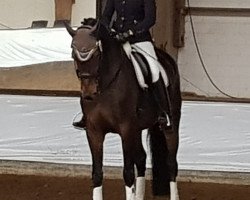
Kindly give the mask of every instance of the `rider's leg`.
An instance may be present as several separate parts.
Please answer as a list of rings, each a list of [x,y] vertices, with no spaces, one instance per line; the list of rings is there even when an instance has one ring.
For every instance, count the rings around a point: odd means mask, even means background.
[[[77,128],[85,128],[86,126],[86,122],[84,116],[83,116],[80,121],[76,122],[72,122],[74,123],[72,125]]]
[[[168,82],[167,77],[165,73],[162,73],[165,75],[163,80],[161,73],[159,73],[163,70],[161,65],[159,61],[158,60],[154,47],[153,43],[148,41],[144,41],[146,42],[140,42],[133,44],[132,43],[132,48],[136,50],[138,52],[144,55],[148,63],[151,72],[152,80],[153,83],[151,85],[153,95],[158,106],[159,112],[159,121],[161,128],[163,128],[170,125],[170,119],[169,121],[170,116],[168,114],[170,113],[168,108],[169,106],[169,102],[167,90]]]
[[[152,92],[158,107],[159,111],[159,116],[158,120],[161,127],[162,128],[163,128],[170,125],[170,117],[169,115],[170,113],[168,104],[167,89],[164,84],[162,79],[160,78],[157,82],[153,83],[151,87],[152,87]]]
[[[81,96],[80,103],[83,115],[80,121],[76,122],[73,122],[73,126],[76,128],[85,128],[86,126],[86,121],[85,116],[83,111],[83,107],[82,98]]]

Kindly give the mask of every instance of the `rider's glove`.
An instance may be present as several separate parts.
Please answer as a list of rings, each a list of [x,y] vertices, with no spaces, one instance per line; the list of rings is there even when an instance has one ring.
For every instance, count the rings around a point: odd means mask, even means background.
[[[128,32],[119,33],[115,35],[115,37],[119,42],[124,43],[127,41],[128,41],[129,38],[135,34],[130,30],[126,31]]]
[[[111,29],[109,33],[111,37],[116,38],[116,36],[118,33],[113,29]]]

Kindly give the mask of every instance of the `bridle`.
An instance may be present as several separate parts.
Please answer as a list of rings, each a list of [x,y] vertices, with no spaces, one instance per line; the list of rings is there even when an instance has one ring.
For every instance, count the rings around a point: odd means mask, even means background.
[[[72,42],[71,46],[72,50],[72,58],[74,59],[74,63],[77,76],[80,79],[91,79],[95,78],[98,79],[95,76],[88,73],[79,73],[79,72],[76,60],[81,63],[90,61],[90,59],[98,59],[98,61],[102,50],[101,41],[96,41],[95,45],[83,51],[79,51],[76,46]],[[94,27],[87,25],[82,25],[84,26],[80,26],[77,30],[82,29],[91,29]]]
[[[78,70],[77,61],[81,63],[86,63],[92,59],[92,61],[96,61],[96,63],[99,63],[100,59],[101,59],[103,50],[101,41],[99,40],[100,41],[96,41],[95,45],[94,45],[83,52],[78,50],[74,44],[71,45],[72,51],[72,56],[74,60],[74,63],[77,76],[79,80],[90,80],[90,79],[94,80],[97,84],[97,93],[101,93],[99,86],[99,74],[95,75],[88,73],[81,72]],[[111,86],[118,76],[120,74],[121,68],[119,68],[112,79],[108,84],[103,90],[105,90]],[[80,27],[76,30],[83,28],[87,29],[91,29],[93,28],[92,26],[84,25]]]

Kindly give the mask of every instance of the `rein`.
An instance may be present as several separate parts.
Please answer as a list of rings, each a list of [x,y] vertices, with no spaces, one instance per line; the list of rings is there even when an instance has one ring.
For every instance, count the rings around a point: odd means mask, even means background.
[[[117,71],[112,79],[108,84],[103,90],[104,91],[108,89],[115,81],[119,75],[121,71],[121,66]],[[100,93],[102,93],[101,90]]]
[[[121,71],[121,64],[118,70],[117,70],[113,78],[112,79],[108,84],[103,90],[104,91],[108,89],[115,81],[119,75]],[[101,52],[103,52],[102,45],[101,47]],[[123,59],[122,62],[120,63],[123,63]],[[122,49],[121,50],[122,52]]]

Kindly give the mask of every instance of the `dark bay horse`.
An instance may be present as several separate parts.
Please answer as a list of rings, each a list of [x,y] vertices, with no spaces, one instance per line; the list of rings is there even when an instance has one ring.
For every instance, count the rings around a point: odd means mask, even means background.
[[[177,155],[179,136],[178,132],[181,113],[181,99],[179,75],[177,66],[175,62],[170,56],[160,49],[156,49],[157,56],[162,65],[167,72],[169,79],[169,85],[167,89],[168,99],[166,106],[169,113],[171,124],[163,129],[159,127],[158,119],[159,107],[153,96],[151,89],[145,91],[140,88],[131,62],[128,58],[123,49],[121,44],[111,37],[108,30],[100,22],[97,27],[95,19],[87,19],[77,30],[73,30],[70,26],[66,24],[67,30],[72,37],[72,56],[74,60],[77,75],[81,82],[81,103],[86,121],[86,131],[89,144],[92,155],[92,160],[93,200],[102,200],[103,162],[103,144],[105,136],[108,132],[118,133],[122,140],[124,163],[123,175],[125,183],[126,200],[143,200],[145,191],[146,154],[142,144],[142,130],[147,129],[150,136],[150,143],[152,155],[152,185],[154,195],[165,195],[170,193],[171,200],[179,200],[176,178],[178,170]],[[136,166],[137,172],[137,177],[135,178],[134,166]]]

